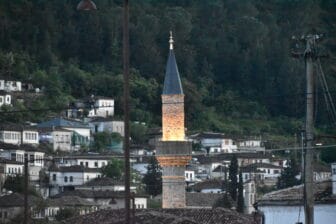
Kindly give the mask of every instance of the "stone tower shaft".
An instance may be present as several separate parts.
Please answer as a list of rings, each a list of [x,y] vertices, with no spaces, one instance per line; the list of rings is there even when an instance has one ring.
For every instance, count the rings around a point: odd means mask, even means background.
[[[185,131],[184,96],[181,82],[179,74],[173,49],[173,41],[171,33],[170,42],[170,50],[166,68],[166,72],[162,96],[162,139],[156,146],[157,151],[156,156],[163,169],[162,182],[162,208],[181,208],[186,207],[185,186],[185,167],[191,158],[191,142],[185,141]]]

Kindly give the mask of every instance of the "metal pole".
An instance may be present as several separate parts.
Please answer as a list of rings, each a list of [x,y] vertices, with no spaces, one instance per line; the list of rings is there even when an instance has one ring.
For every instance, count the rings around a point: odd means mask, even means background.
[[[129,131],[129,30],[128,26],[129,18],[129,7],[128,0],[124,0],[123,13],[123,65],[124,87],[124,133],[124,146],[125,168],[125,208],[126,212],[125,223],[130,224],[130,197],[131,199],[130,190],[130,161],[129,156],[130,158],[129,145],[130,147],[129,140],[130,136]]]
[[[132,224],[135,224],[135,211],[136,207],[135,202],[135,194],[133,191],[132,196]]]
[[[313,180],[313,172],[312,168],[313,156],[313,151],[312,144],[314,136],[313,134],[314,104],[314,77],[313,62],[316,56],[314,50],[314,45],[315,41],[314,36],[308,36],[306,42],[305,60],[306,66],[306,80],[307,84],[306,100],[306,142],[305,165],[305,174],[304,172],[305,178],[304,192],[305,200],[305,224],[314,224],[314,203]]]
[[[24,160],[24,224],[28,224],[28,192],[28,176],[29,178],[28,169],[28,155],[27,156]]]

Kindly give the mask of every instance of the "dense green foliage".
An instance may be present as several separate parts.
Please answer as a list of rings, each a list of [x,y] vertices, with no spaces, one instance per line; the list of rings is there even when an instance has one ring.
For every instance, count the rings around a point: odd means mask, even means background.
[[[304,115],[304,62],[290,57],[291,48],[296,44],[291,40],[291,36],[304,34],[314,31],[327,34],[327,40],[323,44],[331,53],[332,57],[324,62],[329,88],[333,91],[336,85],[336,79],[330,75],[336,71],[334,54],[336,50],[336,42],[334,37],[336,33],[336,3],[332,0],[319,1],[309,0],[305,1],[275,0],[268,1],[254,0],[237,1],[233,0],[144,0],[130,2],[131,95],[131,120],[145,122],[150,126],[160,126],[160,98],[168,49],[168,31],[173,30],[175,41],[175,51],[186,97],[186,113],[188,130],[209,130],[235,134],[253,134],[273,133],[284,135],[294,132],[302,126],[301,120]],[[53,111],[39,111],[16,114],[5,114],[0,119],[8,121],[39,120],[46,116],[55,115],[73,99],[85,97],[91,94],[109,96],[116,99],[116,113],[122,116],[122,26],[122,0],[95,0],[98,10],[94,12],[76,12],[76,1],[62,0],[0,0],[0,76],[10,80],[17,79],[30,83],[44,91],[46,95],[33,100],[26,100],[24,105],[19,103],[9,110],[42,109],[49,108]],[[323,107],[318,107],[317,124],[324,129],[328,129],[330,123]],[[318,103],[323,106],[321,99]]]
[[[122,138],[119,133],[97,132],[99,133],[97,133],[93,134],[94,140],[93,147],[92,145],[92,150],[99,152],[106,150],[107,148],[111,148],[113,142],[118,143],[122,142]]]
[[[158,162],[155,156],[151,157],[147,168],[147,172],[144,177],[143,179],[143,183],[147,186],[145,186],[146,193],[149,193],[147,194],[155,196],[162,193],[162,175],[161,168],[158,163]]]
[[[17,176],[9,176],[7,177],[3,187],[7,190],[9,190],[13,192],[23,193],[24,191],[24,177],[20,175],[15,175]]]
[[[120,180],[123,176],[123,173],[124,165],[123,161],[119,159],[112,158],[107,165],[102,167],[101,170],[102,174],[104,177],[108,177],[112,178],[116,180]]]

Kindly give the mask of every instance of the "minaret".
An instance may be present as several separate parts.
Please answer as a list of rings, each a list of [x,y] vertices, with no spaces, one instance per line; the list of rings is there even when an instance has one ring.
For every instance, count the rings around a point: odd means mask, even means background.
[[[163,169],[162,182],[162,208],[181,208],[186,207],[185,186],[185,167],[191,158],[191,142],[186,141],[185,136],[185,129],[184,122],[185,118],[184,113],[184,96],[181,82],[177,66],[173,49],[173,42],[172,32],[170,32],[170,38],[169,43],[170,47],[168,60],[167,62],[166,71],[162,96],[162,140],[158,142],[156,155],[159,162]]]

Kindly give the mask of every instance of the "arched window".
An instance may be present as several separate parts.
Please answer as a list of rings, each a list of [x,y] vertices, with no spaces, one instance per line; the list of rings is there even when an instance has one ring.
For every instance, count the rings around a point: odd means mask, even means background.
[[[68,182],[68,177],[66,175],[64,178],[64,182]]]
[[[73,176],[70,176],[70,182],[73,182]]]

